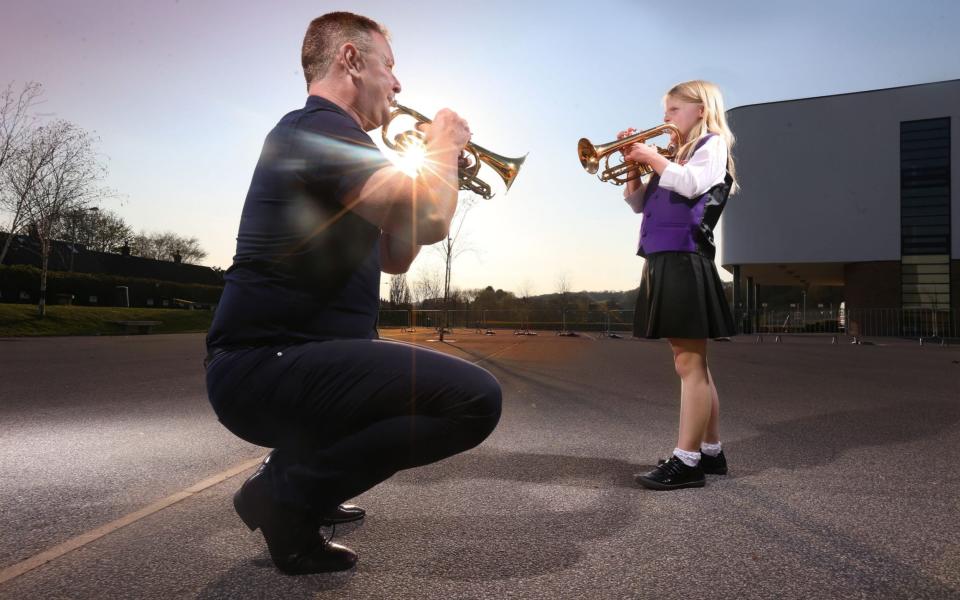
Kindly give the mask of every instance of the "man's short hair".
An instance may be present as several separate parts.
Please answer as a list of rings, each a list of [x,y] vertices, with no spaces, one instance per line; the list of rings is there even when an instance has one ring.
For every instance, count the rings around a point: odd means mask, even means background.
[[[332,12],[317,18],[311,22],[306,32],[302,48],[302,64],[307,85],[315,80],[322,79],[327,73],[339,48],[345,43],[351,42],[362,52],[369,51],[371,42],[370,33],[375,32],[388,37],[386,29],[374,20],[349,12]]]

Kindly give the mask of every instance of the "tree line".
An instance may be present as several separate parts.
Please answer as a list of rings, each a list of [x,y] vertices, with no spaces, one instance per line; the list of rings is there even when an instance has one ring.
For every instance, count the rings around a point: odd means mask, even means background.
[[[39,242],[41,258],[39,316],[45,315],[47,273],[52,241],[58,240],[100,251],[117,251],[127,246],[131,254],[161,260],[179,259],[185,262],[197,261],[207,256],[195,238],[185,238],[173,233],[134,233],[119,215],[99,208],[100,203],[116,194],[104,185],[108,172],[96,149],[98,137],[66,119],[42,120],[34,110],[42,102],[43,90],[39,83],[29,82],[17,90],[12,82],[0,94],[0,212],[7,218],[3,228],[7,233],[0,251],[0,265],[6,256],[15,235],[26,233]]]
[[[68,242],[98,252],[121,252],[125,246],[131,255],[158,260],[168,261],[178,259],[183,263],[196,264],[207,256],[197,238],[184,236],[171,232],[136,232],[126,223],[122,217],[109,210],[98,209],[94,211],[71,211],[65,214],[54,227],[54,239]]]
[[[537,295],[530,294],[530,284],[523,284],[518,293],[492,287],[465,289],[449,288],[445,290],[445,278],[440,272],[425,272],[411,283],[405,274],[390,276],[388,297],[381,300],[381,307],[385,309],[418,309],[531,311],[560,309],[589,311],[632,310],[636,303],[638,288],[624,291],[591,291],[571,292],[566,277],[559,278],[555,292]]]

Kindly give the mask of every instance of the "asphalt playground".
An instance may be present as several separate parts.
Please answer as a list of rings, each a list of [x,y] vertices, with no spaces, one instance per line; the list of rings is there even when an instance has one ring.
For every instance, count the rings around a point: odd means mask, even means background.
[[[722,435],[731,470],[727,477],[710,476],[706,488],[658,493],[639,488],[631,477],[671,451],[676,438],[679,387],[665,342],[598,337],[595,333],[572,337],[455,331],[441,344],[430,331],[383,334],[477,362],[498,377],[504,390],[504,414],[495,433],[477,449],[427,467],[404,472],[355,500],[369,511],[363,524],[337,527],[335,539],[359,552],[359,566],[347,573],[293,577],[275,571],[259,533],[249,533],[232,510],[230,497],[266,450],[238,440],[219,425],[205,398],[202,334],[0,339],[0,598],[347,598],[373,599],[602,598],[960,598],[960,348],[878,339],[873,345],[831,344],[830,338],[785,338],[781,344],[744,337],[710,344],[710,366],[720,392]]]

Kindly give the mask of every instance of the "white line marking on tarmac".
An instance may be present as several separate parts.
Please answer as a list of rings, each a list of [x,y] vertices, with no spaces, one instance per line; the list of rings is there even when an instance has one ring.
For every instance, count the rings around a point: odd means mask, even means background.
[[[490,354],[479,360],[473,363],[477,365],[490,359],[494,357],[498,356],[515,347],[525,342],[521,341],[510,345],[505,347],[500,350]]]
[[[13,565],[0,570],[0,584],[7,582],[124,527],[175,504],[247,470],[261,463],[265,457],[245,461],[245,462],[203,480],[184,490],[153,503],[146,507],[70,539],[60,544]]]

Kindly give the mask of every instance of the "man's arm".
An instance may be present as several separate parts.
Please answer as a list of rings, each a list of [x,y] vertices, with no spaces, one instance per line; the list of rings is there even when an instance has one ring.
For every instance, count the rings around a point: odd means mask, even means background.
[[[407,272],[413,261],[419,253],[422,246],[410,240],[385,232],[381,237],[379,254],[380,253],[381,271],[390,274],[401,274]]]

